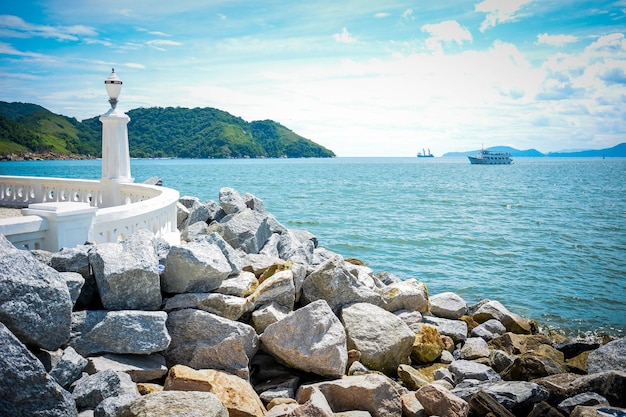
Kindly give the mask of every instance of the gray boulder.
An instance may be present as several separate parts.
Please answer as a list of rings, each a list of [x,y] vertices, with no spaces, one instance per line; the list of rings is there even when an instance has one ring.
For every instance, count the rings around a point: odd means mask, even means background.
[[[99,353],[148,354],[164,350],[169,346],[170,338],[166,326],[167,313],[161,311],[153,312],[131,310],[125,311],[115,311],[94,310],[90,311],[79,311],[72,314],[72,337],[69,344],[83,356],[89,356]]]
[[[436,316],[449,319],[453,319],[455,320],[466,314],[468,310],[467,304],[463,298],[452,292],[445,292],[443,293],[437,294],[430,297],[431,312]]]
[[[159,379],[167,373],[167,369],[164,356],[158,353],[154,353],[149,355],[136,355],[106,354],[88,358],[88,363],[85,369],[85,372],[92,374],[106,370],[110,370],[127,373],[131,378],[133,382],[147,382]]]
[[[218,288],[213,291],[217,293],[239,297],[243,298],[251,294],[259,284],[257,279],[252,272],[243,271],[230,276],[222,282]]]
[[[76,303],[81,292],[82,287],[85,283],[85,280],[82,275],[76,272],[59,272],[65,281],[69,291],[72,304]]]
[[[375,285],[365,282],[351,272],[349,267],[340,255],[336,255],[320,265],[305,278],[302,287],[302,297],[304,302],[308,303],[319,300],[325,300],[333,311],[338,311],[342,306],[355,303],[368,303],[380,306],[384,305],[385,303],[379,289]]]
[[[473,360],[481,358],[488,358],[490,355],[490,351],[486,341],[484,339],[477,337],[467,338],[464,344],[460,351],[460,358],[467,360]]]
[[[415,334],[404,321],[395,315],[379,307],[366,303],[356,303],[341,309],[341,320],[346,330],[348,349],[355,349],[361,352],[361,362],[369,368],[383,372],[389,375],[395,375],[400,364],[409,364],[411,353],[415,339]]]
[[[117,417],[229,417],[228,411],[216,395],[208,392],[190,391],[161,391],[148,394],[137,399],[118,410]]]
[[[506,408],[513,411],[518,415],[526,415],[528,410],[532,409],[533,405],[549,399],[549,392],[536,383],[521,381],[503,381],[501,382],[487,382],[479,384],[468,384],[468,386],[460,386],[455,388],[450,392],[469,402],[472,396],[479,391],[483,391],[488,394],[500,404]]]
[[[606,398],[596,393],[592,392],[586,392],[574,396],[560,402],[557,407],[558,409],[568,415],[578,406],[599,406],[610,407],[610,405]]]
[[[101,402],[98,405],[93,411],[93,417],[117,417],[117,411],[123,407],[131,403],[137,399],[136,395],[128,394],[123,395],[110,397],[106,398]]]
[[[73,305],[65,279],[56,270],[37,261],[30,252],[16,249],[4,236],[0,234],[0,304],[0,321],[19,339],[25,344],[51,350],[55,350],[67,341],[70,335],[71,313]]]
[[[152,243],[154,236],[151,232],[145,229],[141,229],[119,243],[105,243],[95,246],[89,255],[89,260],[94,272],[101,300],[105,310],[159,310],[162,300],[158,267],[159,261]]]
[[[198,201],[193,201],[192,206],[188,209],[189,213],[186,221],[186,225],[189,226],[199,222],[207,223],[210,218],[210,211],[206,204],[201,203],[198,199]]]
[[[495,319],[490,319],[472,329],[471,335],[475,337],[479,337],[485,340],[485,341],[489,341],[495,337],[503,334],[507,331],[503,324],[499,321]]]
[[[165,269],[161,275],[161,279],[163,291],[171,293],[200,292],[209,292],[219,287],[222,281],[234,272],[232,267],[219,246],[205,240],[201,240],[182,245],[173,245],[168,254]]]
[[[319,300],[293,312],[283,319],[268,326],[260,337],[265,349],[280,361],[289,367],[306,371],[329,377],[339,377],[344,375],[348,359],[346,344],[346,334],[341,324],[325,301]]]
[[[295,288],[292,270],[285,270],[277,272],[265,279],[247,299],[251,303],[257,306],[260,306],[274,302],[291,310],[293,309],[295,301]]]
[[[61,358],[52,369],[49,374],[53,378],[64,388],[68,389],[70,385],[76,381],[81,377],[83,369],[85,368],[88,362],[85,358],[79,355],[71,346],[65,349]]]
[[[290,309],[279,304],[272,302],[271,304],[266,304],[252,313],[251,323],[258,334],[262,334],[269,325],[285,318],[291,311]]]
[[[626,372],[626,337],[609,342],[590,353],[587,359],[588,370],[589,374],[605,371],[613,370]]]
[[[214,232],[203,237],[204,240],[211,244],[218,246],[226,258],[231,267],[233,273],[237,273],[242,270],[244,263],[240,255],[240,252],[236,251],[230,244],[228,244],[220,234]]]
[[[53,379],[49,377],[40,361],[11,333],[7,327],[0,323],[0,383],[0,409],[2,415],[11,416],[39,416],[62,417],[74,417],[77,413],[76,406],[70,393],[65,390]]]
[[[135,385],[128,374],[121,372],[117,372],[110,370],[106,370],[92,375],[81,378],[75,385],[72,395],[76,402],[77,409],[96,408],[104,399],[112,397],[116,397],[125,395],[139,398],[140,395]]]
[[[384,308],[388,311],[393,312],[400,310],[416,311],[422,313],[427,312],[429,308],[429,300],[428,291],[425,284],[421,283],[414,279],[408,279],[407,281],[395,282],[385,286],[382,291],[385,302]]]
[[[242,197],[247,207],[248,208],[252,210],[256,211],[260,213],[264,213],[266,212],[265,208],[264,203],[261,199],[250,193],[245,193]]]
[[[183,309],[192,308],[203,310],[233,320],[237,320],[245,313],[252,311],[255,305],[244,298],[216,293],[185,293],[183,294],[178,294],[166,301],[164,308],[166,312]]]
[[[216,369],[232,373],[245,379],[249,379],[249,362],[258,350],[259,340],[254,329],[249,325],[231,320],[198,309],[184,309],[169,313],[167,321],[167,328],[172,339],[171,343],[165,354],[167,363],[170,367],[176,364],[185,365],[195,369]]]
[[[182,230],[184,229],[189,215],[189,209],[186,207],[179,201],[176,206],[177,210],[177,229]]]
[[[221,233],[224,238],[233,248],[242,250],[246,253],[258,253],[272,234],[271,225],[268,215],[251,210],[244,210],[244,211],[229,215],[221,221]]]
[[[247,209],[246,201],[235,189],[224,187],[219,190],[219,199],[220,205],[226,214],[232,214],[241,212]]]
[[[470,379],[480,381],[500,381],[501,377],[490,367],[476,362],[465,360],[457,360],[452,362],[448,368],[454,377],[455,383],[459,383],[466,379]]]
[[[468,328],[466,323],[460,320],[452,320],[433,316],[425,315],[421,318],[423,322],[432,325],[437,328],[440,334],[451,337],[455,343],[463,342],[467,339]]]
[[[62,248],[60,251],[52,253],[50,261],[50,266],[54,269],[60,272],[75,272],[80,274],[86,279],[90,278],[91,272],[88,256],[89,252],[93,247],[89,245],[79,245],[72,248]]]

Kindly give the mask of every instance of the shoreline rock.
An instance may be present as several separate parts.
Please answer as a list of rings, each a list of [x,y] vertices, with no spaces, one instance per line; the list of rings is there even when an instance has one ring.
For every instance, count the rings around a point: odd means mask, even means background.
[[[185,240],[170,249],[143,229],[120,243],[66,248],[55,254],[20,252],[0,235],[0,342],[8,347],[0,352],[0,407],[15,415],[75,416],[79,415],[120,416],[148,415],[257,416],[475,416],[484,415],[553,416],[584,415],[592,407],[626,408],[626,338],[593,342],[566,339],[555,333],[543,333],[534,320],[516,315],[496,300],[483,300],[472,306],[455,293],[428,294],[426,284],[411,278],[403,281],[383,272],[377,274],[357,259],[347,259],[324,248],[316,237],[306,231],[288,229],[266,211],[260,198],[224,187],[217,201],[200,202],[196,197],[182,197],[179,202],[179,227]],[[29,395],[41,400],[25,401]]]

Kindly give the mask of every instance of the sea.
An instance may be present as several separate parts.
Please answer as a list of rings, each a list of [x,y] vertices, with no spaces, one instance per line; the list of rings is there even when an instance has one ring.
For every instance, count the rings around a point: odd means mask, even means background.
[[[330,159],[140,159],[131,161],[131,172],[137,183],[157,175],[165,186],[179,190],[180,194],[218,201],[220,187],[232,187],[242,194],[251,193],[263,200],[267,211],[288,228],[307,230],[317,236],[320,245],[344,256],[358,258],[376,272],[389,272],[403,279],[413,278],[426,283],[431,295],[448,291],[456,292],[470,304],[486,299],[498,300],[513,312],[534,319],[545,329],[557,329],[570,337],[603,334],[624,338],[626,327],[626,158],[515,158],[512,165],[490,166],[471,165],[466,158],[355,158],[339,157]],[[101,176],[101,161],[40,161],[0,162],[0,175],[18,175],[94,179]]]

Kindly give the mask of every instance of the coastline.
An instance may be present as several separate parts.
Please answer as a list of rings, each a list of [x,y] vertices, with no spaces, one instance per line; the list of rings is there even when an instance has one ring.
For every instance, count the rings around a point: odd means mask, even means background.
[[[66,154],[50,152],[41,153],[23,152],[17,153],[9,153],[4,155],[0,155],[0,162],[5,161],[33,161],[56,160],[83,160],[98,159],[90,155],[74,154]]]

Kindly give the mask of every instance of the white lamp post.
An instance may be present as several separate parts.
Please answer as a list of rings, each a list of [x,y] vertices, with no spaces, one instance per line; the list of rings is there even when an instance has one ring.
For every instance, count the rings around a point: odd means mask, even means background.
[[[103,202],[105,208],[122,204],[118,183],[131,183],[135,180],[131,177],[127,125],[130,119],[126,114],[116,108],[119,95],[121,91],[122,82],[113,69],[111,74],[105,81],[105,85],[112,108],[99,118],[102,124],[102,175],[101,182],[103,193]]]

